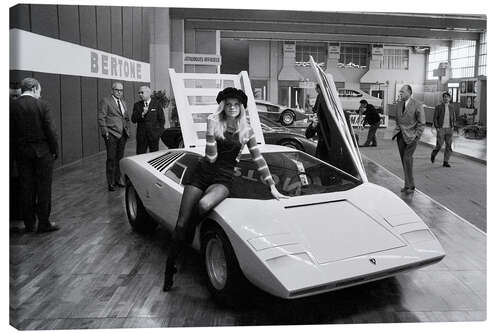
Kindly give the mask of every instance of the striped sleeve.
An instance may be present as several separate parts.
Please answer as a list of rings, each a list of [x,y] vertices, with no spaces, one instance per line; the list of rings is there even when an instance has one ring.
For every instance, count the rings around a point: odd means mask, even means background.
[[[206,141],[205,153],[205,157],[207,158],[210,163],[214,163],[216,161],[217,157],[217,146],[214,134],[213,125],[210,120],[209,120],[207,124]]]
[[[270,186],[275,184],[267,164],[261,153],[257,144],[256,138],[254,133],[252,129],[249,129],[249,138],[246,144],[247,145],[252,157],[252,160],[257,164],[257,169],[262,177],[266,183]]]

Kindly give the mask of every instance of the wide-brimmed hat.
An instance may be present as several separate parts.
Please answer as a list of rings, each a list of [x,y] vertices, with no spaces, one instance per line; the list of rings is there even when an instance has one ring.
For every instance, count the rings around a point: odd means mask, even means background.
[[[228,98],[235,98],[239,100],[243,105],[246,109],[247,108],[247,104],[248,98],[244,91],[240,90],[242,89],[237,89],[233,87],[228,87],[223,90],[219,92],[216,98],[217,103],[219,103],[223,100],[227,99]]]

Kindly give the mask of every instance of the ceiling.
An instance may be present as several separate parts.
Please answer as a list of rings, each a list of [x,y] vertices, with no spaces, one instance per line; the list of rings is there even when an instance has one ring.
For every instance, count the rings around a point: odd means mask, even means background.
[[[171,17],[184,20],[184,29],[205,30],[221,30],[221,38],[269,40],[292,40],[367,43],[376,43],[417,46],[445,45],[452,40],[478,40],[480,33],[486,31],[486,15],[433,14],[399,13],[347,12],[280,11],[266,10],[177,8],[170,8]]]

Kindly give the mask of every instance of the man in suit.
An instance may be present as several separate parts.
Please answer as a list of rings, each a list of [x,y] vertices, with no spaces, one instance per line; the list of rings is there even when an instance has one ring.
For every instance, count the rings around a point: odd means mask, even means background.
[[[129,117],[127,113],[127,107],[122,98],[123,94],[123,84],[115,81],[112,85],[112,92],[111,96],[105,97],[99,102],[98,119],[98,124],[106,145],[107,154],[106,167],[106,173],[109,191],[115,191],[115,186],[124,187],[125,185],[122,179],[119,165],[119,161],[123,158],[126,141],[129,136]]]
[[[58,226],[49,220],[51,207],[51,190],[53,166],[54,161],[58,156],[58,145],[56,129],[52,120],[50,107],[46,102],[40,99],[41,85],[35,78],[25,78],[21,84],[21,96],[11,102],[10,111],[11,148],[16,160],[21,185],[22,197],[23,218],[25,226],[25,232],[31,232],[35,231],[36,217],[38,217],[38,233],[60,230]]]
[[[165,119],[163,110],[160,104],[155,100],[151,99],[151,89],[147,86],[141,86],[138,93],[141,100],[134,104],[132,117],[131,119],[133,123],[137,123],[136,146],[136,154],[142,154],[147,152],[148,146],[150,152],[158,151],[159,147],[159,139],[164,129]]]
[[[413,174],[413,156],[419,140],[425,128],[425,115],[422,103],[412,98],[412,89],[410,85],[404,85],[400,90],[400,102],[397,103],[396,118],[396,125],[392,139],[397,138],[397,142],[399,151],[403,166],[404,176],[404,186],[401,190],[402,193],[410,194],[414,192],[415,188]]]
[[[455,103],[450,103],[451,95],[447,92],[442,94],[443,102],[435,107],[435,110],[433,120],[433,124],[437,131],[437,138],[436,145],[431,154],[431,162],[434,164],[435,158],[445,141],[445,147],[443,167],[451,167],[449,160],[452,150],[453,129],[456,121],[456,117],[459,112],[459,106]]]

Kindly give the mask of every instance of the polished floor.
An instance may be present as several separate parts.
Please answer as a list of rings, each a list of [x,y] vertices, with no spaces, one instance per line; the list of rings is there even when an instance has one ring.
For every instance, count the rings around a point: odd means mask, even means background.
[[[257,293],[238,306],[222,306],[213,301],[205,287],[201,261],[197,253],[189,249],[182,257],[174,290],[168,293],[161,292],[164,259],[170,236],[162,229],[152,236],[143,236],[133,233],[128,224],[123,206],[124,191],[108,192],[105,185],[104,164],[105,155],[101,154],[56,172],[53,189],[53,208],[52,219],[63,228],[58,232],[46,234],[10,234],[10,323],[17,328],[24,330],[90,328],[120,328],[143,327],[306,324],[477,321],[486,320],[486,235],[418,191],[404,199],[430,227],[439,239],[447,254],[444,260],[435,265],[376,282],[308,298],[288,301]],[[364,161],[370,181],[386,187],[399,194],[401,180],[369,160]]]

